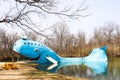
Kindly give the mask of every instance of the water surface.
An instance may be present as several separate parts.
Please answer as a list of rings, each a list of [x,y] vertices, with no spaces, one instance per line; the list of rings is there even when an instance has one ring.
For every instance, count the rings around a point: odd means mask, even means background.
[[[109,62],[102,62],[104,63],[98,62],[89,63],[74,65],[70,65],[69,63],[69,65],[66,63],[61,64],[57,65],[49,64],[39,64],[37,67],[37,69],[53,73],[55,73],[69,76],[78,77],[89,78],[91,80],[120,80],[120,58],[112,58],[107,61]]]

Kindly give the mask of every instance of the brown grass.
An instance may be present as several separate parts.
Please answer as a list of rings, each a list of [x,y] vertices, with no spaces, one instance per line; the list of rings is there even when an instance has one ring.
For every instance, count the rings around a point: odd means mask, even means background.
[[[8,69],[7,67],[7,71],[6,69],[0,70],[0,80],[6,79],[7,80],[7,79],[11,80],[15,79],[13,80],[87,80],[89,79],[77,78],[71,77],[57,74],[51,73],[40,71],[38,71],[38,70],[34,68],[35,64],[23,63],[14,63],[14,65],[11,65],[11,63],[8,63],[7,62],[6,66],[8,66],[8,64],[10,64]],[[14,67],[14,66],[19,69],[12,69],[11,66]],[[1,65],[6,65],[4,64],[6,63],[2,63]]]

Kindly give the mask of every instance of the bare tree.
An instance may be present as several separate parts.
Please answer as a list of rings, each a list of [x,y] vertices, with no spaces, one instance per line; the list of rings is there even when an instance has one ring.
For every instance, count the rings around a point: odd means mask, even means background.
[[[35,41],[39,38],[36,36],[38,36],[35,32],[31,31],[26,33],[27,38]]]
[[[106,44],[111,45],[109,44],[113,44],[113,42],[115,31],[115,27],[116,27],[114,23],[111,22],[107,23],[100,27],[101,28],[96,28],[94,31],[94,41],[95,39],[100,46]]]
[[[115,38],[114,42],[116,46],[116,48],[117,50],[118,48],[117,53],[120,53],[120,29],[119,24],[118,26],[117,24],[115,29],[116,33],[114,37]]]
[[[70,4],[65,6],[58,4],[62,1],[58,0],[1,0],[0,3],[1,3],[0,5],[4,7],[8,7],[6,11],[1,8],[0,11],[1,12],[3,13],[0,16],[0,24],[1,22],[3,26],[4,23],[8,25],[10,24],[13,28],[13,26],[17,27],[15,26],[19,27],[25,31],[27,30],[31,30],[42,36],[46,37],[45,35],[41,33],[41,28],[40,30],[39,26],[36,21],[41,20],[41,18],[47,14],[53,14],[61,17],[63,16],[74,19],[77,19],[81,17],[85,17],[88,15],[84,15],[80,13],[83,12],[88,8],[88,6],[84,6],[84,5],[86,1],[87,0],[81,0],[77,1],[79,2],[79,7],[78,5],[75,9],[72,4],[70,7]],[[71,1],[66,2],[68,1],[66,0],[67,1],[63,1],[67,3]],[[5,3],[8,6],[4,6]],[[62,8],[61,10],[60,8],[61,6]],[[59,9],[58,7],[59,6]]]
[[[0,55],[3,57],[5,57],[6,53],[4,52],[7,51],[7,46],[8,38],[7,37],[4,29],[0,29],[0,46],[1,54]]]
[[[108,23],[104,25],[102,29],[103,37],[107,42],[108,44],[112,44],[113,38],[114,38],[115,26],[113,23]]]
[[[116,35],[118,31],[115,30],[116,26],[117,27],[119,26],[117,25],[116,24],[112,22],[109,22],[105,24],[99,28],[95,29],[94,34],[94,38],[93,36],[94,42],[94,43],[96,46],[100,46],[107,45],[108,47],[108,51],[109,55],[113,55],[110,53],[115,53],[116,51],[115,52],[116,49],[115,42],[116,44],[115,37],[117,37],[116,39],[116,41],[118,37],[116,36]],[[118,27],[117,29],[119,30]]]
[[[65,39],[67,36],[69,32],[68,33],[69,30],[67,25],[63,23],[58,23],[54,25],[56,26],[53,28],[54,35],[56,36],[56,37],[59,43],[58,43],[60,48],[62,48],[59,50],[62,50],[64,46],[64,43]]]
[[[57,22],[54,26],[52,30],[52,35],[49,39],[49,41],[45,42],[48,44],[57,52],[62,54],[64,51],[64,49],[66,44],[65,43],[66,40],[69,35],[69,29],[67,25],[65,23]]]
[[[72,56],[77,56],[78,53],[76,53],[77,51],[77,39],[75,35],[73,34],[69,34],[69,35],[65,37],[65,42],[64,40],[65,47],[64,48],[65,52],[64,50],[65,54],[65,56],[69,56],[74,57]]]
[[[100,27],[101,28],[96,28],[94,31],[93,42],[94,40],[94,45],[98,46],[102,46],[104,43],[104,41],[102,33],[102,28]]]
[[[86,47],[85,49],[86,43],[86,36],[84,32],[78,32],[77,36],[78,38],[78,44],[77,42],[78,52],[80,53],[77,53],[81,55],[79,56],[84,56],[86,52],[85,53],[86,49],[85,51]]]
[[[17,33],[9,33],[11,34],[7,34],[8,39],[7,46],[8,46],[7,51],[8,55],[10,55],[12,61],[14,61],[15,54],[14,54],[12,50],[13,48],[13,46],[16,40],[20,38],[18,37]],[[17,57],[19,56],[17,55],[16,55]]]

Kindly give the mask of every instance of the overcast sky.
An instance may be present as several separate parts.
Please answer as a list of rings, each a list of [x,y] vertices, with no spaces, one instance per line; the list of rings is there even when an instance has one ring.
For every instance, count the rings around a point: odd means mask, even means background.
[[[70,22],[67,22],[68,26],[70,26],[71,32],[76,33],[80,31],[84,31],[87,35],[87,36],[91,36],[93,32],[96,27],[100,27],[104,25],[105,23],[112,22],[120,25],[120,0],[87,0],[85,5],[89,5],[89,8],[86,10],[85,15],[86,13],[91,14],[91,15],[87,17],[81,18],[81,21],[76,21],[74,20]],[[45,20],[46,22],[51,24],[52,23],[57,22],[58,19],[55,16],[53,19],[53,16],[50,16]],[[43,24],[45,24],[44,22]],[[48,25],[47,23],[46,25]]]
[[[86,32],[88,35],[93,33],[93,31],[95,28],[96,27],[102,26],[103,25],[108,22],[113,22],[120,25],[120,0],[87,0],[87,5],[88,3],[89,7],[87,11],[89,12],[87,13],[92,13],[91,16],[89,16],[85,18],[82,19],[81,22],[79,22],[76,24],[74,24],[74,26],[76,25],[76,27],[75,29],[73,26],[72,30],[73,28],[73,32],[77,32],[78,30],[82,30]]]
[[[86,14],[91,14],[90,16],[83,18],[82,17],[80,21],[78,21],[74,20],[70,22],[66,23],[68,24],[69,27],[70,25],[71,32],[76,33],[79,31],[84,31],[89,37],[92,34],[96,26],[97,27],[104,25],[107,22],[113,22],[120,25],[120,0],[86,0],[86,4],[84,5],[89,5],[88,11],[87,9],[85,13]],[[61,19],[57,19],[59,18],[54,16],[55,15],[48,15],[44,20],[39,22],[43,27],[43,29],[45,25],[46,26],[48,27],[52,25],[56,22],[60,20]],[[74,0],[67,0],[72,2],[69,3],[74,3],[75,5],[75,6],[79,5],[78,2]],[[64,7],[64,2],[65,0],[60,1],[62,2],[61,5],[62,3]],[[77,2],[76,4],[75,2],[76,2]],[[0,5],[2,5],[1,3]]]

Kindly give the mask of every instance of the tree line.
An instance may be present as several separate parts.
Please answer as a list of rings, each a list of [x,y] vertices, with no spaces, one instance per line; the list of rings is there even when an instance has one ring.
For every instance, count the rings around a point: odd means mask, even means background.
[[[95,48],[104,46],[104,45],[108,46],[107,51],[107,55],[110,57],[112,57],[120,53],[120,29],[119,25],[111,22],[104,24],[103,26],[97,27],[94,30],[93,36],[89,37],[89,40],[87,37],[85,33],[86,32],[80,31],[78,33],[74,34],[71,33],[69,28],[65,23],[57,22],[51,29],[51,34],[49,34],[48,38],[45,39],[41,41],[41,38],[40,40],[39,35],[34,32],[25,32],[27,33],[23,35],[27,36],[30,39],[37,41],[39,41],[45,44],[52,49],[58,54],[65,57],[83,57],[89,55],[91,50]],[[13,53],[12,49],[14,44],[16,40],[20,39],[20,35],[19,35],[16,33],[10,33],[8,34],[5,30],[1,28],[0,31],[0,60],[21,60],[26,59],[26,58],[17,54]],[[21,34],[23,34],[22,32]]]
[[[109,57],[114,56],[115,56],[120,53],[120,27],[119,25],[112,22],[109,22],[107,23],[102,26],[96,27],[94,30],[93,36],[92,36],[88,38],[87,37],[85,33],[86,32],[80,31],[76,34],[71,34],[69,30],[69,28],[66,24],[62,23],[57,23],[52,30],[52,32],[51,36],[49,36],[50,39],[49,40],[47,39],[43,42],[51,48],[56,52],[62,56],[81,57],[86,56],[91,53],[90,52],[90,51],[95,48],[104,46],[108,46],[107,50],[107,54]]]

